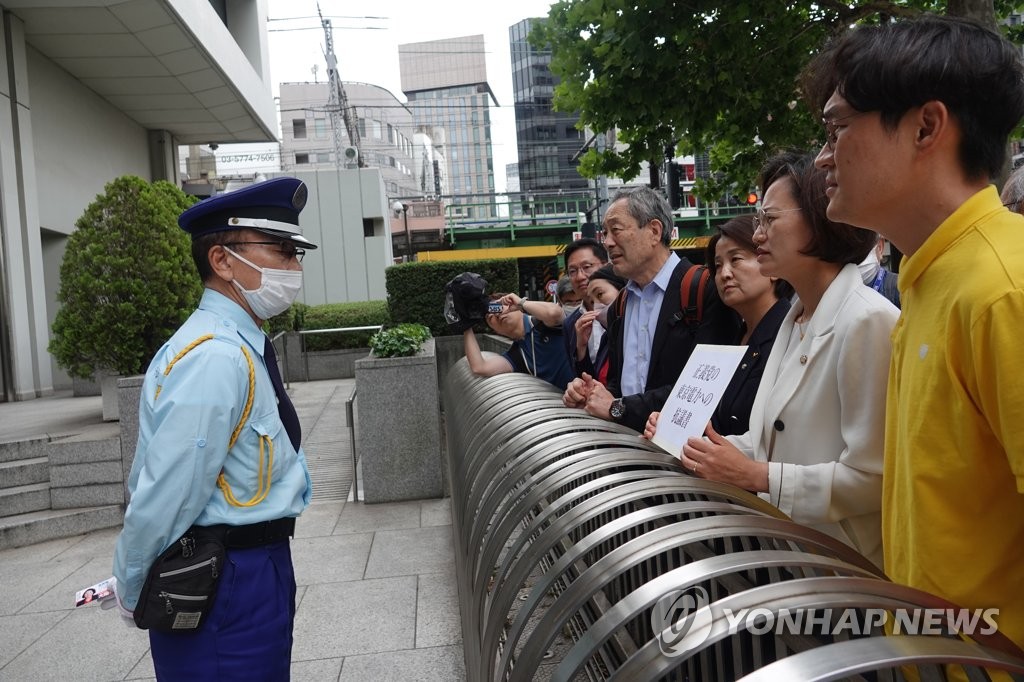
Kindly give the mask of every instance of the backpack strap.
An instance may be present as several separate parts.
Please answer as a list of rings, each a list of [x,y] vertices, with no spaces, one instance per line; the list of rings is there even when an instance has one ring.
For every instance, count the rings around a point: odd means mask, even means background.
[[[698,325],[702,322],[706,291],[710,278],[710,270],[704,265],[692,265],[683,276],[680,285],[680,306],[684,321],[690,326]],[[624,316],[626,303],[627,292],[624,287],[618,294],[613,306],[616,316],[620,318]]]
[[[706,289],[710,278],[710,270],[704,265],[692,265],[687,271],[681,281],[680,288],[680,303],[683,319],[689,327],[695,327],[702,322]]]

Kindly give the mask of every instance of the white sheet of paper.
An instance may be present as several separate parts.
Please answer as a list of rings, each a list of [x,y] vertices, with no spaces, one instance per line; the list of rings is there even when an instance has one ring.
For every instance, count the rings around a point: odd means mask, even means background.
[[[746,351],[747,346],[698,344],[694,350],[676,382],[662,410],[652,442],[678,458],[688,437],[703,435],[705,428]]]

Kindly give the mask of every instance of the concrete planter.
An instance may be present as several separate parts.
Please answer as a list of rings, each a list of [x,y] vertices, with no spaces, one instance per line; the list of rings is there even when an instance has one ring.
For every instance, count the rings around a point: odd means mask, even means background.
[[[434,337],[437,361],[437,377],[439,386],[443,386],[448,373],[455,364],[464,357],[464,343],[462,335]],[[442,395],[441,409],[443,413],[445,409]]]
[[[101,395],[101,388],[94,378],[84,379],[77,377],[72,377],[72,394],[74,397],[97,396]]]
[[[379,358],[372,356],[354,363],[357,392],[357,446],[362,465],[364,500],[371,503],[442,497],[443,489],[439,402],[435,340],[430,339],[416,356],[400,358]]]
[[[283,376],[286,381],[311,381],[350,378],[355,376],[355,362],[366,357],[370,354],[370,348],[350,349],[327,351],[317,351],[302,353],[301,336],[295,332],[285,335],[285,352],[279,354]]]
[[[135,455],[139,429],[139,405],[144,375],[137,375],[129,377],[120,378],[117,383],[117,391],[120,420],[120,461],[122,473],[122,484],[124,503],[128,503],[127,483]]]
[[[118,390],[118,382],[120,375],[103,371],[96,371],[98,376],[101,389],[102,407],[102,417],[104,421],[117,421],[119,417]]]

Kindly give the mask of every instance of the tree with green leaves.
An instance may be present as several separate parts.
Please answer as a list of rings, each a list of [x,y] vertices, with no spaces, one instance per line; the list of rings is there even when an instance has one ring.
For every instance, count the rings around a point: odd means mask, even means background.
[[[177,225],[177,216],[195,200],[167,181],[150,183],[136,176],[122,176],[107,184],[103,194],[98,195],[76,222],[76,230],[69,236],[62,265],[58,299],[60,306],[54,321],[49,349],[59,364],[75,377],[90,378],[97,369],[128,375],[140,373],[157,350],[195,308],[203,289],[191,256],[190,238]]]
[[[562,0],[552,6],[548,19],[530,34],[532,43],[552,49],[551,70],[561,78],[555,97],[556,109],[580,113],[580,125],[599,131],[616,129],[619,141],[629,144],[625,150],[589,151],[580,159],[580,174],[591,177],[605,173],[629,179],[638,176],[641,162],[661,163],[666,145],[674,145],[679,155],[710,151],[712,176],[699,181],[696,190],[703,198],[716,199],[736,188],[745,193],[765,158],[778,147],[811,147],[822,143],[822,130],[816,114],[803,105],[796,80],[801,68],[826,39],[856,23],[907,17],[928,11],[971,17],[995,26],[996,16],[1005,16],[1020,3],[1004,0],[952,0],[948,3],[931,0],[867,0],[795,2],[775,0],[685,4],[674,0]]]

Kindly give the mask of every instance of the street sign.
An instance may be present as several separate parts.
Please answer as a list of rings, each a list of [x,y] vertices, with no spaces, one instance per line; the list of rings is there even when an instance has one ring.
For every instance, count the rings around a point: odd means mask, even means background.
[[[557,289],[557,280],[551,279],[546,282],[545,287],[546,292],[551,296],[554,297],[556,293]]]

